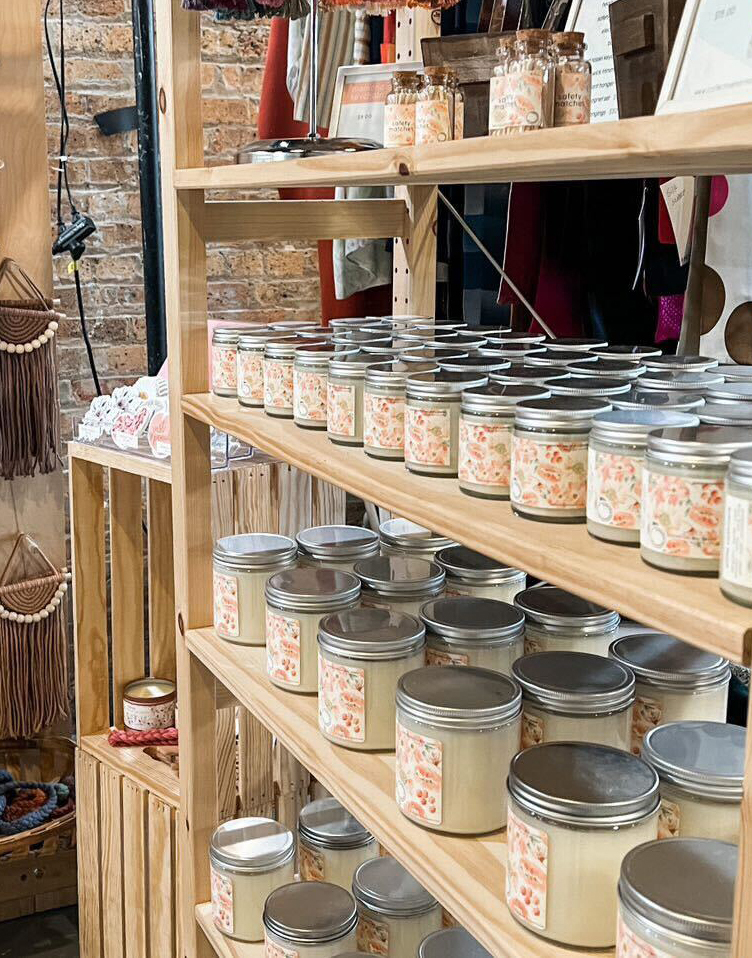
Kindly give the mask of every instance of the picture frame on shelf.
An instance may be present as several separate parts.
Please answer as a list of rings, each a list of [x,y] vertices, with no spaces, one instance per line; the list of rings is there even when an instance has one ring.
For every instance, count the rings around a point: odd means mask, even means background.
[[[342,66],[338,69],[334,92],[329,137],[355,137],[372,139],[379,143],[383,143],[384,106],[386,97],[391,90],[391,81],[395,73],[408,70],[419,71],[423,68],[419,61],[387,64]]]
[[[610,0],[573,0],[566,23],[565,31],[576,31],[584,33],[586,46],[585,56],[592,64],[592,75],[591,124],[619,120],[619,115],[615,69],[610,26],[609,12]]]

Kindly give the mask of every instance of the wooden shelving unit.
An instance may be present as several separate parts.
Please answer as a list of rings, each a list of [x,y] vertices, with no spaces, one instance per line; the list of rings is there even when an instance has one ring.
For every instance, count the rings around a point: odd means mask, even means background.
[[[215,954],[221,958],[264,958],[264,943],[253,944],[238,942],[224,937],[217,929],[212,918],[210,904],[204,903],[196,907],[195,912],[196,919],[207,941],[211,946]]]

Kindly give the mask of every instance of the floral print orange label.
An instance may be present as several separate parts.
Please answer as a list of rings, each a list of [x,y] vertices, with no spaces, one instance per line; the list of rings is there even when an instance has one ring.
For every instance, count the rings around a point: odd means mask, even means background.
[[[469,666],[469,657],[464,654],[452,653],[430,648],[426,648],[426,666],[436,666],[445,667],[450,665]]]
[[[541,930],[546,929],[546,913],[548,874],[548,836],[546,832],[528,825],[515,815],[510,808],[507,815],[507,863],[506,900],[511,911],[523,922]]]
[[[643,476],[641,543],[645,548],[662,554],[685,559],[719,559],[724,500],[723,481],[684,478],[645,470]]]
[[[480,485],[497,486],[508,488],[510,479],[510,459],[511,431],[508,424],[473,424],[461,418],[459,426],[459,442],[458,475],[459,480]]]
[[[212,866],[211,871],[211,895],[212,915],[215,925],[224,933],[232,935],[234,930],[233,909],[233,887],[231,881],[219,873]]]
[[[542,127],[544,123],[542,100],[543,100],[544,78],[541,72],[518,72],[507,74],[506,79],[507,108],[505,125],[513,127]]]
[[[452,139],[452,127],[450,119],[449,104],[447,100],[424,100],[418,102],[416,106],[416,144],[444,142]]]
[[[279,683],[294,686],[300,685],[301,677],[301,626],[297,619],[284,616],[267,609],[266,618],[267,668],[269,676]]]
[[[525,437],[514,436],[512,442],[512,463],[510,496],[512,503],[535,508],[554,510],[561,509],[584,509],[586,504],[587,470],[587,442],[542,442]]]
[[[213,578],[214,626],[218,635],[225,638],[237,638],[239,634],[238,585],[237,577],[214,571]]]
[[[595,522],[627,529],[640,529],[640,508],[642,488],[642,463],[639,458],[598,451],[590,447],[588,455],[587,504],[587,516]]]
[[[407,461],[423,465],[449,466],[451,461],[451,430],[450,411],[446,409],[429,409],[407,406],[405,410],[405,457]]]
[[[364,394],[364,445],[376,448],[391,450],[402,450],[404,445],[405,398],[383,397],[370,393],[366,390]]]
[[[265,941],[265,958],[300,958],[300,953],[296,950],[283,947],[274,943],[267,937]]]
[[[329,382],[327,393],[327,431],[332,434],[340,436],[351,437],[355,435],[355,387],[351,385],[338,384]]]
[[[212,345],[212,385],[213,391],[234,391],[237,386],[237,350],[235,346],[228,346]]]
[[[238,396],[251,402],[262,404],[264,399],[264,386],[263,357],[260,351],[239,351],[237,362],[237,384]]]
[[[680,836],[681,812],[679,805],[662,797],[659,814],[658,829],[658,839],[675,838]]]
[[[637,696],[633,705],[631,741],[631,750],[636,756],[641,754],[643,740],[647,732],[661,724],[663,713],[663,706],[661,702],[655,699],[642,696]]]
[[[661,949],[657,949],[647,943],[628,928],[621,916],[619,917],[616,947],[616,958],[672,958],[669,954]]]
[[[545,725],[543,719],[526,712],[523,710],[522,714],[521,731],[521,748],[526,748],[541,744],[545,741]]]
[[[264,359],[264,404],[270,408],[293,409],[293,366],[292,361],[287,362],[283,361]]]
[[[363,669],[334,664],[319,655],[319,692],[318,701],[320,726],[325,733],[336,739],[361,743],[365,741],[365,674]]]
[[[294,414],[297,419],[326,422],[327,418],[327,375],[298,369],[293,369]]]
[[[299,844],[300,858],[300,875],[302,880],[307,881],[326,881],[324,856],[300,842]]]
[[[368,954],[384,956],[389,956],[389,929],[387,925],[365,916],[361,916],[358,923],[356,936],[358,951]]]
[[[386,104],[384,110],[384,147],[412,146],[415,142],[416,128],[416,107],[414,102],[410,103],[402,103]]]
[[[442,824],[442,800],[443,748],[442,743],[434,739],[416,734],[406,728],[397,721],[396,756],[396,798],[398,806],[405,816],[419,822],[427,822],[431,824]]]

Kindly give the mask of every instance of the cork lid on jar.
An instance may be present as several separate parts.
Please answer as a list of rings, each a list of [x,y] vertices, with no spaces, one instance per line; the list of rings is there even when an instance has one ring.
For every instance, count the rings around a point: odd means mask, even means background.
[[[499,727],[518,717],[521,707],[521,690],[516,680],[499,672],[470,666],[427,666],[404,674],[398,681],[396,697],[397,709],[406,717],[435,728],[469,730],[487,730]]]
[[[651,432],[648,438],[648,454],[652,453],[661,460],[670,461],[722,465],[726,463],[732,453],[742,448],[752,446],[752,432],[747,428],[706,424],[702,420],[702,415],[698,412],[701,422],[699,426],[662,429]]]
[[[439,551],[436,555],[436,561],[444,570],[448,578],[458,580],[469,585],[508,585],[514,583],[525,583],[526,573],[522,570],[501,563],[465,546],[455,545]]]
[[[369,910],[393,917],[409,917],[425,914],[438,906],[437,900],[417,882],[401,864],[391,857],[378,857],[362,863],[356,870],[353,879],[353,893],[358,903]]]
[[[752,365],[735,364],[720,364],[715,370],[722,375],[727,382],[752,382]]]
[[[504,357],[495,357],[484,355],[473,354],[469,356],[450,359],[445,358],[438,360],[439,369],[456,372],[489,372],[502,370],[508,368],[512,363]]]
[[[251,571],[255,568],[264,568],[287,563],[292,564],[297,556],[297,546],[293,540],[285,536],[267,533],[253,533],[227,536],[217,540],[213,550],[213,558],[224,565],[238,569]]]
[[[723,402],[708,402],[696,411],[701,423],[712,425],[742,427],[752,426],[752,403],[746,402],[727,403]]]
[[[509,369],[490,374],[489,378],[492,382],[525,383],[537,384],[546,386],[550,383],[570,378],[571,373],[563,367],[543,367],[527,366],[513,362]]]
[[[484,414],[505,413],[509,416],[513,416],[514,410],[518,403],[533,399],[542,399],[549,398],[551,394],[549,389],[536,384],[490,382],[483,386],[470,388],[462,393],[462,410],[470,413]]]
[[[520,610],[510,603],[488,598],[459,596],[442,598],[428,602],[420,609],[420,616],[426,628],[450,644],[454,641],[459,641],[464,645],[477,643],[486,646],[502,646],[518,640],[524,632],[524,616]]]
[[[632,362],[628,360],[612,359],[597,357],[596,362],[580,360],[567,364],[566,368],[576,377],[601,377],[633,380],[645,373],[646,367],[636,362]]]
[[[433,595],[443,590],[445,582],[445,573],[437,563],[423,559],[400,555],[388,555],[359,560],[355,565],[354,571],[366,588],[383,595],[400,596],[419,594]]]
[[[553,396],[576,396],[609,397],[627,393],[631,388],[631,382],[626,379],[596,376],[573,376],[570,379],[552,383],[550,387]]]
[[[606,357],[621,357],[630,356],[636,360],[640,360],[661,355],[660,350],[654,346],[627,345],[621,344],[614,344],[601,348],[597,348],[593,350],[596,355]]]
[[[604,340],[596,338],[566,337],[558,337],[547,342],[548,347],[553,350],[566,351],[573,350],[586,352],[597,349],[603,349],[608,346],[608,342]]]
[[[384,608],[361,607],[331,614],[322,619],[319,626],[318,643],[322,649],[336,656],[361,660],[391,660],[412,655],[420,651],[425,646],[425,627],[415,616]]]
[[[731,945],[734,907],[734,891],[738,865],[738,847],[734,844],[704,838],[675,838],[642,844],[628,852],[622,862],[618,890],[619,899],[622,910],[647,922],[649,927],[680,936],[683,943],[714,943]],[[719,955],[728,953],[724,949]]]
[[[627,393],[614,396],[612,402],[614,407],[624,409],[658,409],[680,411],[691,411],[698,410],[706,403],[702,394],[687,394],[641,389],[638,385],[634,385],[632,389]]]
[[[339,525],[321,525],[307,528],[298,533],[296,537],[299,548],[304,555],[323,560],[327,559],[346,560],[356,558],[363,558],[378,554],[379,548],[379,537],[376,532],[361,526]]]
[[[453,540],[435,533],[411,520],[402,518],[393,518],[384,521],[380,524],[379,533],[381,541],[387,546],[404,551],[408,553],[412,551],[423,552],[429,549],[436,551],[456,544]]]
[[[743,402],[752,403],[752,381],[731,381],[711,386],[705,390],[705,394],[708,402]]]
[[[693,794],[717,801],[740,802],[742,798],[745,758],[746,729],[742,727],[722,722],[700,721],[676,721],[650,729],[644,738],[641,755],[657,770],[661,781],[689,789]]]
[[[538,629],[555,634],[575,630],[579,632],[600,633],[617,629],[621,620],[618,613],[551,585],[531,587],[517,594],[513,602],[523,611],[527,619]]]
[[[279,867],[291,861],[295,853],[295,841],[292,832],[282,824],[270,819],[258,817],[247,817],[228,821],[218,826],[212,836],[210,843],[210,859],[214,863],[238,872],[265,872]]]
[[[582,351],[558,349],[551,349],[550,342],[546,342],[546,349],[542,352],[525,355],[524,362],[527,365],[538,366],[545,366],[549,365],[566,367],[566,364],[576,362],[595,363],[598,357],[591,353]]]
[[[300,881],[281,886],[276,889],[267,897],[263,914],[263,922],[266,930],[288,942],[303,945],[313,945],[337,940],[346,936],[355,929],[357,922],[357,909],[352,895],[344,888],[327,882],[311,881]]]
[[[300,836],[308,845],[328,849],[350,849],[363,847],[375,841],[374,836],[366,829],[332,796],[322,799],[310,802],[301,809],[298,820],[298,831]]]
[[[703,393],[712,387],[723,385],[724,379],[715,370],[705,371],[686,371],[675,369],[657,371],[649,369],[637,379],[637,387],[643,389],[655,389],[659,391],[687,393]]]
[[[360,597],[360,582],[356,575],[337,569],[322,567],[296,567],[273,574],[267,582],[265,593],[267,602],[274,607],[285,610],[302,611],[334,610],[354,603]]]
[[[446,928],[432,933],[422,940],[418,949],[417,958],[492,958],[491,954],[474,938],[463,928],[457,927],[453,928]]]
[[[710,357],[698,355],[676,354],[678,355],[663,355],[655,357],[645,358],[645,364],[649,370],[670,370],[693,371],[701,372],[719,366],[719,360]]]
[[[467,347],[463,345],[453,343],[452,345],[442,346],[419,346],[405,350],[400,352],[400,360],[409,364],[416,364],[430,362],[437,364],[440,359],[464,357],[469,354]]]
[[[596,717],[622,712],[634,703],[635,678],[631,670],[617,662],[598,655],[572,651],[545,651],[523,656],[512,664],[512,674],[522,687],[523,699],[550,712],[563,715]]]
[[[705,651],[667,634],[652,632],[624,636],[614,641],[609,648],[609,655],[633,670],[638,682],[661,687],[697,690],[725,684],[730,681],[730,668],[726,659],[714,653]]]
[[[569,396],[553,395],[549,399],[525,400],[516,406],[515,423],[523,427],[534,428],[589,427],[593,417],[597,413],[611,409],[611,404],[604,398],[582,395]],[[550,383],[550,389],[552,393],[558,383]]]

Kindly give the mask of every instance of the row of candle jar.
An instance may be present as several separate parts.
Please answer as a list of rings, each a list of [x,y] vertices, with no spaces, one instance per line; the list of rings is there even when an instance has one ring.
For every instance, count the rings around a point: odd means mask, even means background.
[[[455,71],[447,67],[426,67],[422,75],[414,71],[398,71],[393,75],[391,90],[385,99],[383,140],[385,148],[417,145],[463,139],[464,132],[464,96]]]

